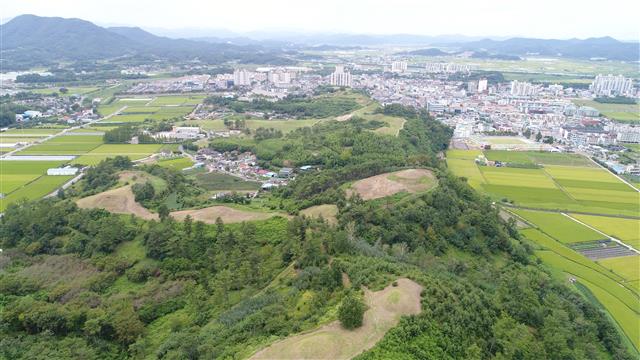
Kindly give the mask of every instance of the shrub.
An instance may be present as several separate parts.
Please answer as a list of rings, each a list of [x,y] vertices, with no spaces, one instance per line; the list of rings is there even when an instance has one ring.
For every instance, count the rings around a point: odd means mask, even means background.
[[[363,320],[363,316],[366,309],[366,306],[360,298],[354,294],[351,293],[346,296],[338,310],[338,317],[343,327],[347,329],[354,329],[362,326]]]

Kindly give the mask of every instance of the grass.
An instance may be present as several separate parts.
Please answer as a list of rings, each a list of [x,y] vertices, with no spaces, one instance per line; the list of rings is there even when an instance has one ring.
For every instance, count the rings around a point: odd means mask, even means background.
[[[601,103],[591,100],[575,100],[574,103],[579,106],[589,106],[597,109],[604,115],[609,118],[620,122],[631,123],[636,123],[640,122],[640,104],[623,104]]]
[[[330,224],[337,224],[337,219],[338,209],[336,205],[330,204],[320,205],[314,206],[304,209],[300,211],[300,215],[302,215],[313,218],[317,218],[321,217],[326,220]]]
[[[604,236],[582,225],[559,213],[551,213],[535,211],[521,210],[515,210],[514,212],[525,219],[529,222],[534,224],[554,238],[565,244],[603,240]]]
[[[95,92],[101,89],[97,87],[66,87],[68,91],[65,96],[77,94],[78,95],[82,95]],[[47,95],[55,93],[60,93],[59,90],[62,87],[56,87],[54,88],[45,88],[31,89],[28,91],[36,94],[40,94]]]
[[[214,191],[252,191],[260,189],[261,184],[257,182],[245,181],[237,177],[225,174],[214,172],[208,173],[201,173],[194,176],[198,185],[207,190]]]
[[[136,145],[132,144],[103,144],[91,151],[77,158],[72,161],[73,164],[94,165],[98,164],[100,161],[110,157],[114,157],[118,155],[127,156],[132,160],[138,160],[146,157],[158,151],[163,146],[160,144],[140,144]]]
[[[389,286],[377,292],[365,291],[365,299],[368,309],[364,314],[363,325],[356,330],[346,330],[336,321],[312,331],[292,336],[275,343],[253,355],[250,359],[294,359],[309,358],[342,359],[353,358],[358,354],[374,346],[379,340],[383,338],[386,332],[397,324],[401,316],[420,313],[420,292],[422,288],[419,284],[407,279],[398,279],[398,287]]]
[[[180,158],[168,159],[159,161],[158,164],[160,166],[165,167],[176,170],[181,170],[185,168],[191,167],[193,165],[193,161],[189,158],[185,157],[178,157]]]
[[[626,243],[637,249],[640,249],[640,220],[609,217],[572,214],[571,216],[593,227]]]

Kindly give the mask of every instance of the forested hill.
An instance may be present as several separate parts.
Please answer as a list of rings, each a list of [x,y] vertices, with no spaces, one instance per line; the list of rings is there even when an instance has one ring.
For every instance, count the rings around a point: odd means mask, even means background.
[[[80,19],[69,19],[54,17],[41,17],[33,15],[20,15],[0,26],[3,43],[3,69],[19,69],[37,65],[49,65],[59,61],[98,60],[128,56],[132,57],[179,60],[198,59],[203,62],[221,63],[226,61],[235,60],[242,62],[256,62],[259,56],[261,62],[285,63],[288,61],[281,57],[281,52],[273,49],[266,49],[258,45],[242,46],[220,43],[216,44],[182,39],[171,39],[154,35],[141,29],[128,27],[104,28]]]
[[[368,130],[373,125],[361,119],[320,124],[292,132],[268,147],[259,141],[256,145],[260,161],[267,167],[285,161],[315,161],[323,170],[304,174],[266,199],[274,206],[289,212],[291,219],[281,217],[246,223],[209,225],[188,219],[180,223],[165,215],[157,222],[95,210],[80,210],[71,199],[50,199],[9,206],[0,222],[0,359],[51,359],[60,358],[105,359],[145,358],[178,359],[245,358],[279,339],[314,328],[335,319],[342,302],[361,295],[361,285],[377,290],[404,276],[422,284],[421,313],[401,320],[376,346],[360,355],[359,359],[631,359],[610,320],[601,311],[559,281],[537,263],[527,243],[521,239],[513,222],[504,222],[489,200],[475,193],[463,179],[454,177],[436,155],[446,147],[452,131],[422,112],[393,105],[383,110],[387,115],[402,116],[407,120],[399,136],[384,136]],[[347,195],[346,187],[356,179],[407,168],[428,168],[435,174],[438,186],[428,191],[364,201],[356,195]],[[338,205],[337,225],[333,226],[321,220],[297,216],[300,209],[317,204]],[[116,171],[112,162],[99,165],[105,173]],[[229,141],[211,146],[239,146]],[[168,169],[163,176],[180,179]]]

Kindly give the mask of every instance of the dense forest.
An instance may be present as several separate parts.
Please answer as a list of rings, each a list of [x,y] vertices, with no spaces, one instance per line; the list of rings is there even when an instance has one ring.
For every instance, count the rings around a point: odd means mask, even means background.
[[[451,138],[451,130],[421,112],[393,105],[381,111],[408,120],[397,137],[374,134],[363,120],[325,123],[297,130],[281,137],[247,141],[217,141],[210,144],[215,149],[255,149],[260,162],[268,167],[309,164],[320,170],[303,174],[270,196],[293,216],[236,224],[206,224],[187,218],[181,223],[166,215],[158,221],[145,221],[134,217],[78,208],[71,199],[56,198],[10,205],[0,223],[0,358],[56,359],[61,358],[102,359],[148,358],[173,359],[245,358],[278,339],[310,329],[340,316],[350,320],[344,326],[358,326],[358,317],[343,309],[360,309],[352,296],[363,286],[378,290],[399,277],[407,277],[423,285],[420,314],[406,317],[373,348],[358,356],[362,359],[631,359],[607,315],[562,283],[538,263],[512,221],[504,221],[488,199],[479,195],[463,179],[452,176],[438,156]],[[345,193],[343,185],[361,178],[408,167],[432,169],[439,185],[431,191],[401,198],[364,201]],[[126,159],[119,158],[102,163],[83,180],[88,191],[92,187],[106,188],[115,181],[114,171],[132,166]],[[296,215],[300,209],[317,204],[337,204],[339,211],[336,225]],[[171,176],[151,167],[145,170],[164,178]],[[149,189],[138,188],[143,198]],[[342,279],[343,274],[350,279],[348,287]]]
[[[249,111],[254,111],[272,113],[300,118],[323,118],[345,114],[358,108],[357,102],[351,99],[338,97],[319,97],[315,98],[295,97],[290,97],[277,102],[266,100],[240,101],[236,99],[215,96],[204,99],[204,104],[231,109],[238,113],[243,113]]]

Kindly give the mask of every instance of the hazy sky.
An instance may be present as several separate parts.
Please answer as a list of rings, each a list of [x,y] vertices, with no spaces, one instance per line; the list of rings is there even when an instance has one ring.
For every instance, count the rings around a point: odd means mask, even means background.
[[[28,13],[44,16],[78,17],[103,25],[133,25],[145,28],[162,28],[169,29],[192,28],[226,29],[239,32],[262,30],[290,30],[314,32],[374,33],[378,34],[405,33],[430,35],[459,34],[475,36],[521,36],[547,38],[561,38],[603,36],[607,35],[626,40],[638,40],[640,33],[638,18],[640,11],[640,0],[609,0],[605,1],[585,0],[465,0],[316,0],[312,1],[296,0],[171,0],[2,0],[0,15],[3,21],[17,15]]]

